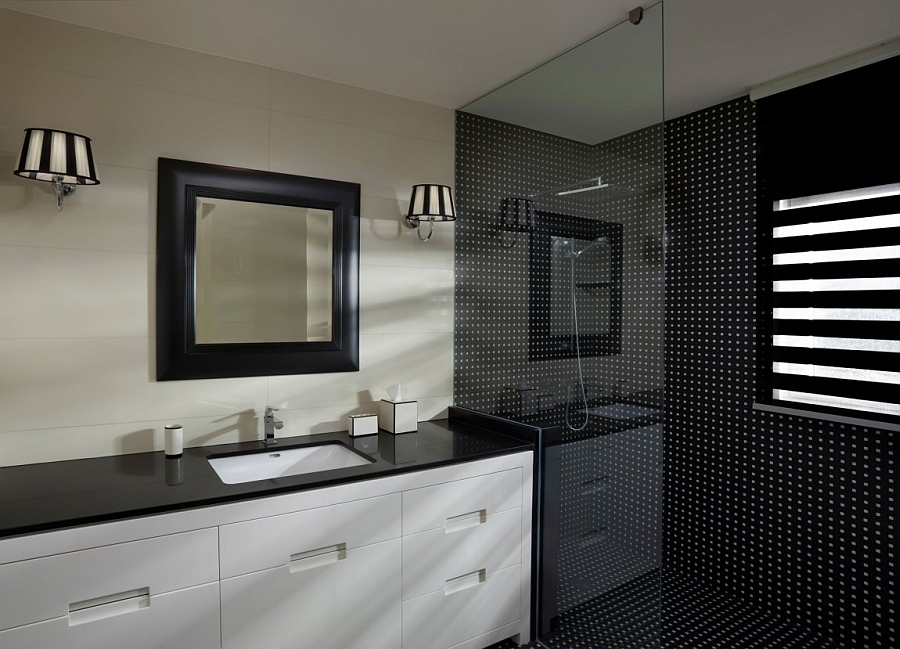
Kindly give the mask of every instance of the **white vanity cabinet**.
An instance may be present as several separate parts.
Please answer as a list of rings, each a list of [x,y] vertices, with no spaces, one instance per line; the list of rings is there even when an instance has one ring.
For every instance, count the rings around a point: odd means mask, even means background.
[[[217,649],[220,645],[217,531],[213,528],[48,556],[0,565],[0,646],[4,649],[119,649],[126,647],[145,649],[180,646],[202,649]]]
[[[320,649],[479,649],[514,635],[522,644],[529,640],[532,468],[530,451],[262,498],[0,540],[0,649],[273,649],[305,647]]]
[[[516,634],[521,611],[522,551],[523,525],[522,504],[522,471],[516,469],[403,492],[403,646],[418,649],[444,649],[448,647],[482,647],[495,641],[483,636],[489,635],[502,639]]]
[[[400,647],[400,593],[401,571],[400,523],[400,493],[220,527],[220,545],[223,649],[293,649],[297,647],[315,647],[319,649],[392,649]]]
[[[663,424],[654,424],[561,445],[560,500],[566,504],[560,513],[559,538],[560,608],[571,608],[591,600],[659,567],[661,547]]]

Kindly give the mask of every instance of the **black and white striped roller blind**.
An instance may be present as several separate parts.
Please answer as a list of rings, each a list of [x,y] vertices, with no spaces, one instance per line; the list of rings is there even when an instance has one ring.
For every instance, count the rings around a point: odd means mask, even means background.
[[[808,404],[828,408],[900,417],[900,184],[774,202],[772,244],[773,285],[772,396],[776,401]]]

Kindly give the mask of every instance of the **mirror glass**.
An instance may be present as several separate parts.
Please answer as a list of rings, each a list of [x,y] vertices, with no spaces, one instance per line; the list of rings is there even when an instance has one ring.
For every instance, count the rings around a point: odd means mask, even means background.
[[[578,336],[611,333],[612,250],[609,240],[605,238],[590,240],[569,237],[551,236],[550,277],[550,332],[552,336],[575,336],[573,309],[573,303],[577,310]],[[571,294],[574,289],[575,295],[574,302]]]
[[[195,334],[197,344],[331,341],[332,337],[333,212],[329,210],[232,200],[216,197],[197,197]]]
[[[160,381],[359,371],[359,232],[360,184],[166,158],[159,158],[157,215],[156,320],[156,376]]]
[[[610,221],[581,218],[567,214],[537,210],[535,214],[535,230],[530,234],[529,251],[528,328],[529,358],[534,361],[582,357],[613,356],[621,353],[623,292],[623,224]]]

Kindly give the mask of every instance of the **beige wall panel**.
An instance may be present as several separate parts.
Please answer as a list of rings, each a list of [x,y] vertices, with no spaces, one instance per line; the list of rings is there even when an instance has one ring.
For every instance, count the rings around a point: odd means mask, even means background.
[[[193,51],[44,19],[31,15],[0,9],[0,59],[46,68],[77,73],[124,83],[264,108],[268,107],[272,70],[261,66]]]
[[[343,180],[362,184],[366,195],[388,198],[408,197],[412,185],[419,183],[432,183],[452,185],[454,175],[453,146],[417,138],[412,138],[350,125],[272,111],[270,170],[286,173]]]
[[[421,333],[417,334],[365,334],[360,336],[360,371],[355,373],[270,377],[269,394],[275,407],[298,409],[321,405],[334,405],[366,403],[386,398],[386,388],[395,383],[403,383],[406,387],[406,395],[411,399],[452,394],[453,347],[451,333]]]
[[[322,119],[434,141],[449,145],[454,145],[455,129],[453,112],[436,106],[321,79],[274,70],[273,75],[272,106],[273,110]]]
[[[401,218],[407,213],[409,194],[409,188],[401,198],[385,198],[363,195],[361,202],[361,242],[360,246],[361,265],[408,266],[424,268],[454,269],[454,222],[448,222],[437,225],[431,239],[425,244],[419,240],[417,232],[404,226]]]
[[[182,422],[188,447],[259,438],[259,416],[267,404],[289,408],[283,413],[294,435],[347,429],[347,415],[372,410],[388,385],[402,381],[420,403],[419,418],[442,417],[451,401],[453,366],[453,224],[441,224],[427,244],[400,225],[413,183],[433,182],[452,185],[454,168],[453,111],[387,95],[17,13],[0,9],[0,84],[7,99],[0,101],[0,167],[15,168],[26,127],[46,127],[74,131],[92,138],[101,185],[79,188],[58,213],[48,184],[0,174],[0,343],[0,465],[161,450],[165,423]],[[361,327],[361,371],[346,373],[165,382],[155,382],[156,169],[159,156],[344,180],[361,183]]]
[[[178,93],[146,88],[72,73],[0,61],[0,83],[5,95],[17,100],[0,102],[0,151],[20,151],[23,139],[23,129],[32,126],[72,131],[91,137],[95,159],[104,164],[155,170],[158,157],[172,157],[265,170],[268,163],[268,112],[263,109]]]
[[[152,223],[148,222],[148,215],[155,213],[156,191],[156,175],[155,171],[98,164],[97,171],[101,180],[101,186],[81,189],[65,200],[65,210],[61,213],[52,208],[53,197],[51,183],[40,183],[17,177],[12,174],[0,174],[0,245],[20,245],[112,251],[149,253],[155,243],[155,232],[151,232]],[[17,154],[0,154],[0,169],[15,169]]]
[[[52,339],[0,339],[0,431],[65,427],[202,416],[222,418],[258,408],[266,401],[266,378],[260,377],[208,380],[156,382],[150,378],[149,340],[145,338],[56,338]]]
[[[359,330],[363,333],[389,333],[398,332],[420,333],[453,332],[454,294],[454,273],[452,269],[437,269],[388,266],[360,266],[361,313]]]
[[[131,337],[147,338],[148,334],[147,267],[147,254],[0,245],[0,297],[3,308],[0,318],[0,338]],[[84,291],[84,286],[95,286],[96,290]]]

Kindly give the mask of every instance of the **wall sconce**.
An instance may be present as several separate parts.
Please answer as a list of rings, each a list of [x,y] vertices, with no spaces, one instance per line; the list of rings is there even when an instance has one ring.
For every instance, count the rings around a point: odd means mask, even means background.
[[[77,185],[94,185],[99,184],[92,155],[90,138],[69,132],[47,129],[27,128],[18,168],[14,171],[14,175],[36,180],[52,182],[56,192],[58,210],[62,209],[63,197],[73,194]]]
[[[452,221],[456,219],[450,187],[441,185],[429,184],[413,185],[406,222],[408,227],[416,229],[420,240],[427,241],[432,237],[434,222],[439,221]],[[426,220],[429,224],[429,230],[426,237],[422,238],[421,222]]]
[[[534,231],[534,202],[530,198],[513,196],[502,199],[500,218],[497,229],[501,237],[500,246],[509,249],[515,247],[519,239],[519,233],[524,232],[528,234]],[[503,243],[503,232],[511,232],[516,235],[509,245]]]
[[[499,228],[504,231],[513,232],[524,232],[531,233],[534,229],[534,209],[532,200],[524,197],[510,197],[502,199],[501,211],[501,215]]]

